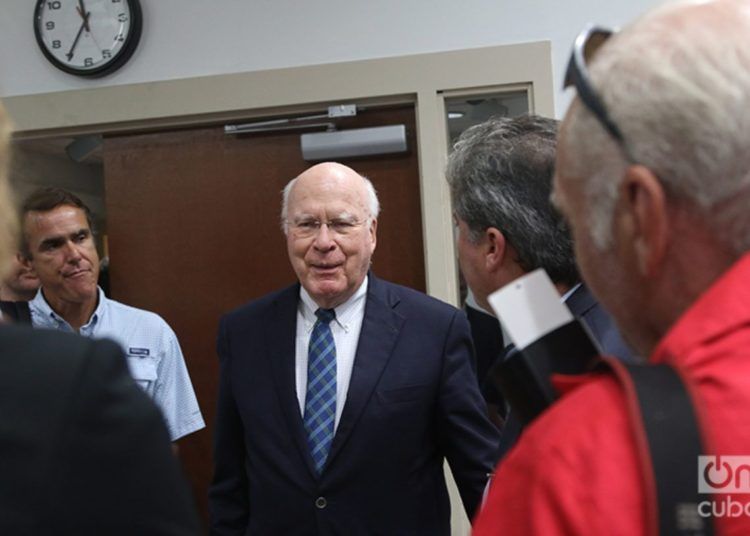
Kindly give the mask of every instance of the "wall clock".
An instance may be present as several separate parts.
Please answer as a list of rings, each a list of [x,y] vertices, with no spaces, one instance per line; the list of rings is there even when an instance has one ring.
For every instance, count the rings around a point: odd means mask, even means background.
[[[35,7],[34,28],[37,41],[46,58],[56,67],[70,74],[88,77],[102,76],[119,68],[131,57],[139,41],[142,27],[142,13],[138,0],[38,0]]]

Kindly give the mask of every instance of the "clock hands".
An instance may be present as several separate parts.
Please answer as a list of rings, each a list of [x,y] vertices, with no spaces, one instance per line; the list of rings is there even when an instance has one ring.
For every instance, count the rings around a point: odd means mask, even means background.
[[[89,21],[90,16],[92,12],[87,12],[83,0],[79,0],[79,5],[77,6],[77,10],[79,14],[85,22],[85,29],[89,36],[93,41],[97,48],[101,51],[102,47],[98,43],[95,34],[91,32]]]
[[[86,14],[86,11],[83,0],[79,0],[77,10],[79,14],[83,19],[85,26],[85,30],[90,33],[91,31],[89,26],[88,19],[90,12]]]
[[[83,4],[82,0],[79,0],[79,6],[77,6],[77,10],[83,19],[81,26],[72,44],[70,49],[66,55],[68,61],[72,60],[74,54],[74,50],[79,40],[84,29],[88,31],[88,19],[91,13],[89,12],[82,11],[81,7]]]

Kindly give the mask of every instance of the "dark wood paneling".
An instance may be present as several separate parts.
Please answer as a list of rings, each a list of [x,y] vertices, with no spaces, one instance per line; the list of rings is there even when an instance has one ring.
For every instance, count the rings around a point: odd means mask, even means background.
[[[178,335],[208,428],[180,441],[180,453],[201,513],[206,518],[206,492],[212,474],[211,441],[216,395],[218,367],[215,351],[216,327],[221,314],[245,302],[295,281],[287,256],[285,242],[279,226],[280,192],[288,181],[311,165],[301,158],[298,133],[226,136],[222,126],[177,131],[106,137],[103,146],[112,298],[156,312],[166,319]],[[343,161],[370,178],[377,189],[382,206],[373,269],[378,276],[421,290],[425,288],[420,196],[413,106],[392,109],[368,110],[338,123],[344,128],[406,123],[410,153]]]

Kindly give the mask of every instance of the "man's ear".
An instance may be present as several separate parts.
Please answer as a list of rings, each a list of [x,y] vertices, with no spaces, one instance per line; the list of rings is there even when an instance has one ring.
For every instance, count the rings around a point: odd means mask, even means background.
[[[638,164],[627,168],[621,187],[620,220],[623,224],[620,230],[630,236],[623,236],[632,246],[632,252],[635,256],[640,274],[644,276],[653,276],[661,269],[669,240],[669,222],[667,202],[665,190],[657,176],[649,169]]]
[[[507,242],[502,232],[498,228],[490,227],[485,230],[483,239],[486,247],[485,254],[485,266],[488,272],[494,272],[502,266],[507,252]]]
[[[377,242],[377,226],[378,222],[377,219],[373,218],[371,222],[370,221],[369,232],[371,237],[372,247],[372,251],[374,252]]]

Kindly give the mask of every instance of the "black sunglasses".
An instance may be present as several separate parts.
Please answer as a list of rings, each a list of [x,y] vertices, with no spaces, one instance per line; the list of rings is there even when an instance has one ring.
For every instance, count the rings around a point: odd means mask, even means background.
[[[564,82],[564,88],[575,87],[579,98],[587,108],[614,139],[622,149],[625,155],[631,162],[635,162],[620,129],[610,116],[602,100],[592,86],[588,73],[587,65],[605,41],[615,33],[611,30],[591,25],[585,28],[576,38],[566,71]]]

